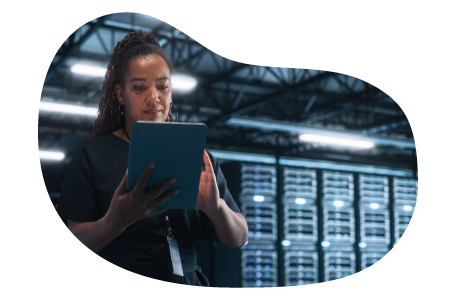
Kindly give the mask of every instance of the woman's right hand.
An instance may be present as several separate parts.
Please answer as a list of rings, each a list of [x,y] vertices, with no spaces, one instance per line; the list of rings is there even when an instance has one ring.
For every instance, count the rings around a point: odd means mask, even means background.
[[[152,163],[144,170],[137,183],[133,189],[129,192],[126,191],[127,173],[123,178],[120,184],[114,194],[106,216],[113,227],[123,230],[127,227],[140,220],[150,216],[154,216],[164,212],[168,209],[157,208],[181,191],[178,189],[174,189],[164,194],[162,193],[177,180],[173,178],[164,181],[152,189],[148,191],[141,197],[149,177],[155,167],[155,163]]]

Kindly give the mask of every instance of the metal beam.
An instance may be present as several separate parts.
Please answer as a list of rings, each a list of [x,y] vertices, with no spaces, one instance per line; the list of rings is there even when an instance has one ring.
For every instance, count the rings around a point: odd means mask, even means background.
[[[386,121],[381,122],[383,123],[378,123],[362,130],[363,133],[368,134],[374,134],[391,130],[392,129],[394,129],[399,128],[410,125],[406,117],[402,116],[403,117],[395,118],[391,118]]]
[[[98,19],[96,23],[91,23],[91,26],[87,32],[81,37],[79,39],[76,43],[74,43],[64,50],[64,53],[62,53],[58,61],[50,66],[45,81],[45,83],[47,83],[49,79],[55,71],[57,67],[58,67],[71,55],[104,23],[108,16],[103,16]]]
[[[226,114],[219,117],[214,118],[206,122],[207,126],[213,124],[217,122],[223,122],[235,116],[246,113],[250,111],[258,108],[277,99],[279,97],[283,97],[290,94],[298,92],[305,88],[310,84],[332,75],[334,73],[327,72],[323,72],[305,81],[304,83],[286,88],[278,91],[268,96],[262,98],[252,103],[244,105],[242,108],[234,110]]]

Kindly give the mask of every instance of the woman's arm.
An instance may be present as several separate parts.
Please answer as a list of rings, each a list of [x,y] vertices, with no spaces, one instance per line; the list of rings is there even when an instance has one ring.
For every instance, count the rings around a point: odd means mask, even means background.
[[[214,225],[217,238],[226,245],[230,247],[241,247],[247,242],[248,232],[247,222],[242,214],[233,211],[220,196],[215,174],[213,169],[212,164],[206,151],[204,153],[204,169],[201,173],[197,204],[196,209],[203,211],[211,220]]]
[[[248,236],[248,229],[246,221],[243,215],[240,213],[235,212],[231,210],[223,199],[220,199],[221,204],[218,210],[211,212],[205,212],[214,224],[216,236],[221,242],[230,247],[242,247],[247,242]]]

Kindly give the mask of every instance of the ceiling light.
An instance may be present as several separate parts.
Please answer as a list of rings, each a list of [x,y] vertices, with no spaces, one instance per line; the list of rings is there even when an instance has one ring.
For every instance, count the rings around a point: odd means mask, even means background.
[[[291,242],[288,240],[283,240],[282,243],[282,245],[286,247],[289,246],[290,246]]]
[[[175,75],[171,77],[172,86],[172,90],[175,91],[180,91],[184,92],[187,91],[191,91],[197,84],[197,80],[194,78],[189,76],[181,75]]]
[[[76,114],[92,116],[97,116],[98,114],[98,108],[73,105],[64,104],[47,102],[40,102],[40,110],[47,111],[59,112],[63,113]]]
[[[40,159],[49,160],[61,160],[65,157],[64,153],[60,152],[44,151],[39,151]]]
[[[364,242],[360,242],[359,245],[360,248],[364,248],[368,245]]]
[[[105,77],[106,72],[108,68],[105,68],[81,64],[75,64],[71,69],[72,72],[75,73],[84,75],[101,77]]]
[[[370,141],[356,140],[352,139],[348,139],[336,137],[320,135],[310,134],[303,134],[299,136],[300,140],[308,142],[316,142],[324,144],[331,144],[343,146],[353,147],[366,149],[374,146],[374,143]]]

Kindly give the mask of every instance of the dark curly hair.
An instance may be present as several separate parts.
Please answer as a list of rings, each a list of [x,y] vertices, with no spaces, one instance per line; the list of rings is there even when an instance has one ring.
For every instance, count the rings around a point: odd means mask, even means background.
[[[124,114],[120,114],[121,109],[115,91],[116,84],[124,85],[124,77],[125,73],[128,69],[128,65],[132,58],[143,57],[153,54],[160,55],[168,65],[171,75],[174,71],[172,61],[165,53],[155,38],[151,33],[145,33],[140,30],[139,32],[132,32],[128,34],[116,45],[110,58],[102,88],[97,118],[94,122],[93,132],[93,136],[96,137],[111,133],[121,128],[125,129],[125,125]],[[173,121],[170,110],[166,121]]]

